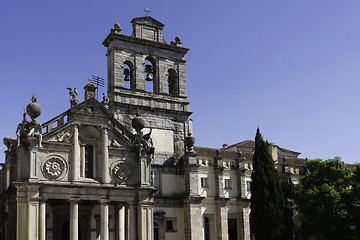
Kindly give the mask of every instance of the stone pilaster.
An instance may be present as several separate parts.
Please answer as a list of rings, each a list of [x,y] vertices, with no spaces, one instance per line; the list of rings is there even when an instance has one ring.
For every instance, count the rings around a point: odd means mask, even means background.
[[[16,186],[17,190],[17,225],[16,236],[17,234],[16,240],[39,240],[39,231],[38,233],[39,227],[39,186],[33,185],[35,186]]]
[[[110,182],[109,169],[109,158],[108,147],[109,143],[108,136],[108,129],[105,127],[103,127],[102,130],[102,151],[103,155],[102,174],[102,179],[104,183],[108,183]]]
[[[146,205],[139,203],[138,208],[138,217],[137,222],[138,236],[138,240],[152,240],[153,230],[153,207],[149,205]]]
[[[242,201],[241,210],[241,218],[242,227],[241,225],[243,235],[242,238],[239,239],[244,240],[251,240],[250,231],[250,203],[248,200],[244,200]]]
[[[215,200],[216,216],[216,226],[217,240],[228,240],[228,209],[226,205],[226,200],[222,199],[217,199]]]
[[[141,54],[136,54],[135,57],[135,72],[134,77],[135,75],[136,89],[139,90],[145,90],[145,77],[144,60],[144,56]]]
[[[79,133],[78,126],[79,125],[75,124],[73,126],[73,152],[71,168],[71,181],[78,181],[80,176],[80,152],[79,137]]]
[[[185,235],[185,240],[196,240],[203,239],[203,233],[202,229],[203,223],[203,216],[201,212],[201,207],[199,199],[187,199],[184,204],[184,213]]]

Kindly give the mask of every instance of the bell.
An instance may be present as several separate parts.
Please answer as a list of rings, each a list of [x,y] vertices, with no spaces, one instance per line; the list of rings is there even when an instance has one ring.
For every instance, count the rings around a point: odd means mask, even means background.
[[[148,81],[152,81],[153,79],[153,69],[151,65],[147,64],[145,66],[146,77],[145,80]]]
[[[124,81],[127,81],[125,82],[130,81],[130,70],[126,68],[124,70]]]
[[[152,74],[150,73],[146,73],[146,77],[145,80],[148,81],[152,81],[153,79]]]

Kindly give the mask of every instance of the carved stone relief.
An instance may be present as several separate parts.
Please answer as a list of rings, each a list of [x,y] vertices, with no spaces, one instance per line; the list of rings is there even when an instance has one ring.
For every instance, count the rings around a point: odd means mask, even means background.
[[[111,171],[111,175],[114,180],[119,183],[123,183],[124,182],[131,176],[132,172],[131,168],[129,165],[122,161],[117,161],[112,164]]]
[[[64,159],[63,159],[59,156],[51,156],[47,158],[42,165],[41,169],[44,177],[50,180],[59,180],[64,177],[65,174],[67,170],[67,165]]]

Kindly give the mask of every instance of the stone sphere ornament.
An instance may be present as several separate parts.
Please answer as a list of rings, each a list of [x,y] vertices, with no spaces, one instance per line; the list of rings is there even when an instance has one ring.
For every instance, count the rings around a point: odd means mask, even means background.
[[[36,117],[40,116],[41,112],[41,107],[36,103],[37,99],[34,94],[32,98],[32,103],[28,104],[26,108],[26,113],[32,118],[38,118]]]
[[[140,132],[145,126],[145,122],[143,118],[142,118],[139,109],[138,111],[135,118],[133,118],[132,123],[132,127],[137,131],[135,132]]]

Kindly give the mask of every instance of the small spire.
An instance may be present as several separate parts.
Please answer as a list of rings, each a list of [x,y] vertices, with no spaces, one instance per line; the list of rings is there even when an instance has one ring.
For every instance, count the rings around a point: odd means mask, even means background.
[[[149,16],[149,14],[151,11],[147,8],[143,10],[146,12],[146,16]]]

